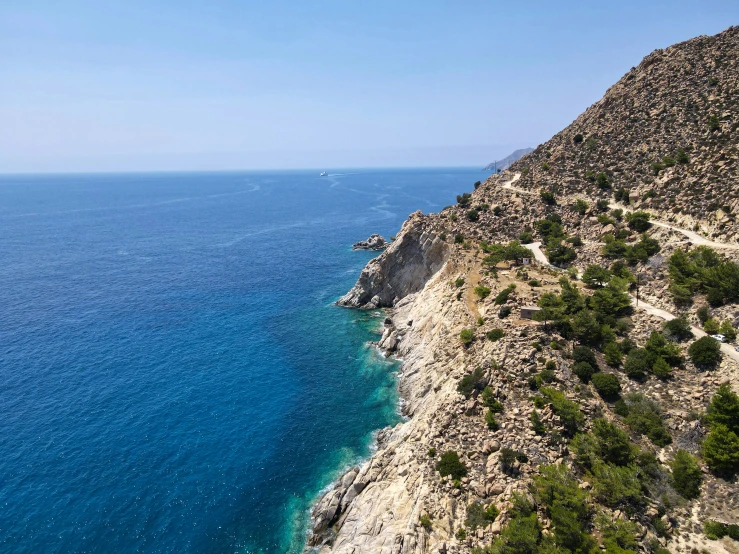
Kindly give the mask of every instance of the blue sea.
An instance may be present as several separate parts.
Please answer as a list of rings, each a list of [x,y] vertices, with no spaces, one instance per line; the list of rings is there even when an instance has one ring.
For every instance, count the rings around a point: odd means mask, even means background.
[[[310,505],[341,471],[371,454],[373,431],[398,422],[396,364],[381,357],[367,342],[376,339],[384,315],[334,307],[335,300],[350,288],[373,253],[350,250],[352,243],[376,232],[392,237],[412,211],[437,212],[486,175],[475,169],[426,170],[356,170],[319,177],[317,172],[260,172],[13,176],[0,176],[0,545],[1,552],[220,552],[275,553],[300,552],[307,536]]]

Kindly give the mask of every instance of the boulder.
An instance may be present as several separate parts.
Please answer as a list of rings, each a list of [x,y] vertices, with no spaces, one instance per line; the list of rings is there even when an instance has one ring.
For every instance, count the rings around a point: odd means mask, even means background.
[[[381,235],[377,234],[372,234],[367,240],[358,242],[353,245],[353,250],[382,250],[386,248],[389,244]]]

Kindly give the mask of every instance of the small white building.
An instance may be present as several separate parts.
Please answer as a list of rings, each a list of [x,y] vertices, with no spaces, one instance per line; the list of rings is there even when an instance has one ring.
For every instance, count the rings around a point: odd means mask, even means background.
[[[533,319],[534,314],[540,311],[542,309],[537,306],[524,306],[521,308],[520,319]]]

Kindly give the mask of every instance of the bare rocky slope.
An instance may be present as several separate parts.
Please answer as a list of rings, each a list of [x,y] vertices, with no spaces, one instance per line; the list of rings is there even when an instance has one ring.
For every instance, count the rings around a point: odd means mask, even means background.
[[[603,98],[590,107],[568,127],[512,165],[511,169],[523,173],[519,186],[536,190],[542,187],[596,195],[601,192],[595,178],[601,172],[606,175],[613,190],[622,187],[638,196],[639,204],[686,223],[698,223],[717,236],[735,237],[736,214],[739,209],[739,140],[739,25],[714,36],[701,36],[652,53],[607,91]],[[686,157],[679,161],[681,148]],[[611,189],[602,193],[610,196]],[[650,199],[651,190],[657,195]]]
[[[739,553],[739,436],[739,401],[721,383],[739,391],[739,354],[726,344],[708,364],[692,352],[699,336],[676,336],[664,321],[678,315],[694,330],[721,322],[721,330],[739,327],[739,294],[721,285],[739,277],[736,225],[727,208],[721,214],[692,205],[694,197],[679,196],[681,215],[666,206],[673,197],[670,189],[698,189],[702,199],[722,195],[722,202],[733,202],[729,176],[735,171],[734,112],[729,88],[703,96],[723,83],[736,83],[739,29],[733,28],[715,37],[701,37],[650,55],[570,127],[502,174],[491,178],[439,214],[412,214],[390,247],[369,263],[340,304],[352,308],[385,309],[387,316],[379,348],[403,361],[398,380],[406,422],[379,432],[377,453],[360,466],[352,468],[315,504],[309,549],[324,554],[603,552],[609,553],[720,552]],[[690,160],[651,177],[638,169],[674,142],[690,147]],[[720,109],[721,131],[702,132],[698,119],[679,119],[686,97]],[[619,186],[654,191],[654,197],[632,203],[613,196]],[[593,166],[606,173],[612,188],[601,188],[584,176]],[[521,318],[521,308],[534,305],[544,308],[539,322]],[[562,268],[521,259],[535,257],[541,242],[548,259]],[[701,243],[712,246],[716,255],[697,257]],[[600,385],[608,381],[618,389],[608,391]],[[583,141],[575,143],[571,134],[583,133]],[[663,118],[656,108],[671,105]],[[721,456],[706,446],[718,443]],[[596,144],[583,152],[589,136]]]

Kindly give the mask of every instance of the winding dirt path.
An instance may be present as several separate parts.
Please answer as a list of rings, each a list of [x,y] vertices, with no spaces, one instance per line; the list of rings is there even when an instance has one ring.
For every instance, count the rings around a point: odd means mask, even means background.
[[[480,281],[479,265],[475,257],[472,261],[472,268],[467,272],[468,280],[465,295],[465,302],[469,312],[476,322],[480,316],[477,301],[478,299],[474,291],[475,287],[477,287]]]
[[[659,220],[654,219],[650,219],[651,223],[656,226],[669,229],[680,233],[687,237],[693,244],[708,246],[712,248],[722,249],[739,250],[739,244],[716,242],[708,239],[692,231],[680,228]],[[538,195],[535,192],[512,186],[512,184],[520,179],[522,173],[515,173],[512,178],[502,184],[502,188],[518,192],[529,195]],[[625,212],[632,211],[629,207],[613,202],[609,202],[609,208],[614,209],[621,209]]]
[[[675,320],[677,316],[665,310],[656,307],[642,300],[637,301],[635,297],[630,294],[632,304],[636,309],[645,311],[648,314],[653,315],[666,321]],[[541,249],[541,243],[535,243],[523,245],[532,250],[537,261],[556,269],[560,269],[550,264]],[[739,353],[732,344],[720,343],[721,351],[739,364]],[[704,331],[691,325],[691,329],[695,336],[699,338],[707,335]]]

